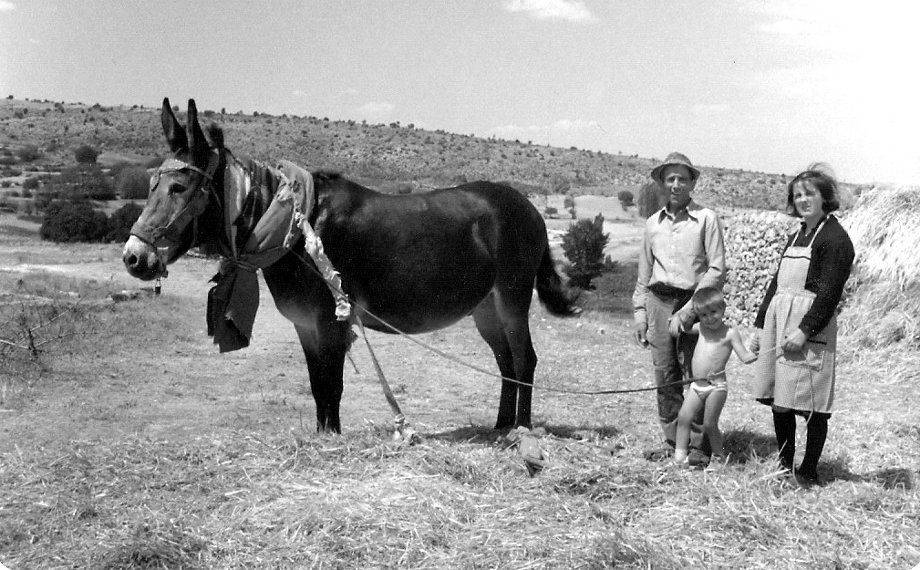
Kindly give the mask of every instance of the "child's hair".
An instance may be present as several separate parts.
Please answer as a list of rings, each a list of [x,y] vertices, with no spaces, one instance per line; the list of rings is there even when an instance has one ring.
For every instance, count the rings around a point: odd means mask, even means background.
[[[726,309],[726,303],[722,291],[712,287],[699,288],[693,295],[692,300],[692,306],[694,310],[699,311],[714,309]]]

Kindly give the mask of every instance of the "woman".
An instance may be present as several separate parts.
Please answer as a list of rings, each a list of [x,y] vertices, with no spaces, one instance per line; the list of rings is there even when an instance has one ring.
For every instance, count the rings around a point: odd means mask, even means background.
[[[806,452],[795,474],[805,485],[818,483],[817,465],[824,446],[834,395],[837,326],[836,315],[844,286],[850,273],[855,253],[851,240],[832,212],[839,208],[838,188],[834,177],[814,165],[795,177],[788,185],[787,213],[802,219],[801,228],[787,240],[777,271],[764,296],[755,323],[758,333],[754,338],[752,350],[758,352],[754,397],[763,404],[771,405],[781,468],[792,474],[795,451],[796,414],[805,416],[807,425]]]

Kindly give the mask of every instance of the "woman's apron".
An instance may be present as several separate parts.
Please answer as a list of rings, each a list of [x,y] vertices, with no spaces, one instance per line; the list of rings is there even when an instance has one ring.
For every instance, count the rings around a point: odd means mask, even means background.
[[[823,220],[807,246],[789,247],[780,260],[777,278],[777,290],[767,310],[760,341],[760,354],[755,366],[754,398],[776,406],[796,410],[829,413],[833,404],[837,326],[835,314],[825,328],[807,340],[801,351],[784,353],[782,347],[785,336],[796,329],[814,301],[815,293],[804,289],[814,241],[824,224]]]

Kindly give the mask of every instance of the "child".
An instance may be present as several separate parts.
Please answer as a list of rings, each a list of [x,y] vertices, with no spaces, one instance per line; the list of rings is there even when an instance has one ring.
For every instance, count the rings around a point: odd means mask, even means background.
[[[709,439],[713,454],[711,464],[715,467],[725,463],[722,435],[718,426],[718,421],[727,396],[727,385],[725,366],[733,350],[745,364],[755,361],[757,357],[744,345],[740,332],[723,321],[726,306],[722,292],[714,288],[705,287],[696,291],[692,298],[692,306],[699,320],[686,334],[699,334],[699,339],[693,353],[691,370],[697,379],[691,384],[679,413],[678,420],[674,461],[679,464],[687,463],[690,426],[700,407],[704,407],[704,418],[703,429]]]

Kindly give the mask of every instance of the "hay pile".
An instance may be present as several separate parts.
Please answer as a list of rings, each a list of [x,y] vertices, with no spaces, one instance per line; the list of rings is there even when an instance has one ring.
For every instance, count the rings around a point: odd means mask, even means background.
[[[911,285],[920,283],[920,233],[917,229],[917,218],[920,213],[920,187],[906,187],[878,187],[862,195],[853,210],[846,214],[842,221],[856,247],[860,279],[878,282],[891,282],[903,290]]]
[[[912,349],[920,346],[920,237],[916,224],[920,211],[920,187],[899,187],[877,187],[862,195],[852,211],[848,212],[841,220],[853,241],[857,255],[850,288],[851,298],[842,320],[844,332],[853,335],[862,347],[883,348],[903,342]]]

